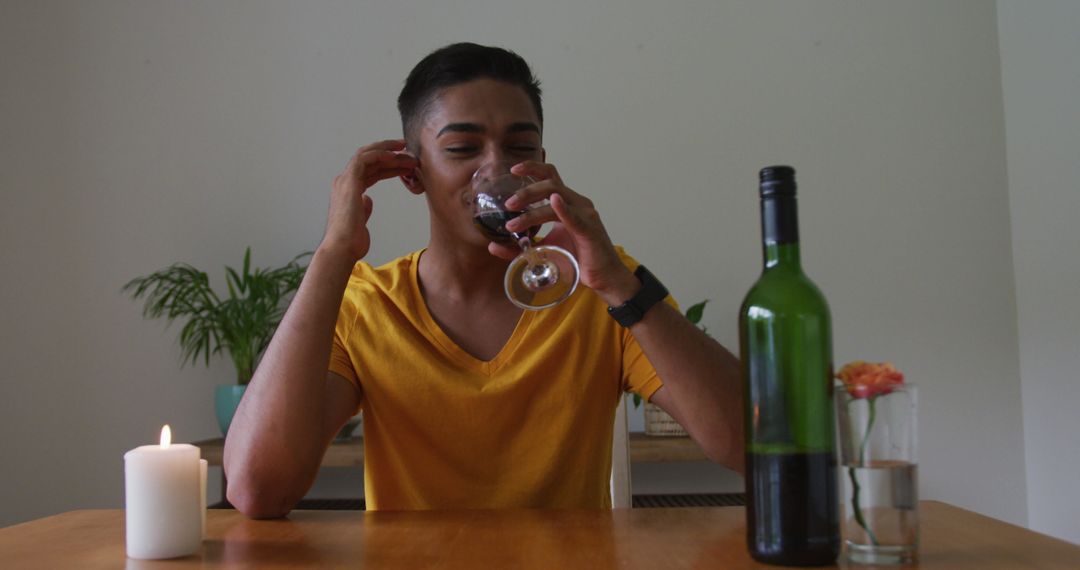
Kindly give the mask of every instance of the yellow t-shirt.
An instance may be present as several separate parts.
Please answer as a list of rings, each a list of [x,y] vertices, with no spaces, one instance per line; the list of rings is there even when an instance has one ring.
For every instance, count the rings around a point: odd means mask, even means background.
[[[610,508],[609,484],[614,414],[620,397],[627,389],[649,399],[662,383],[633,336],[606,314],[606,304],[592,291],[583,286],[559,306],[541,311],[524,311],[508,342],[491,361],[480,361],[456,345],[433,320],[418,287],[417,267],[421,252],[415,252],[375,269],[362,261],[355,266],[340,308],[329,369],[354,383],[361,397],[365,444],[365,495],[369,510],[493,508]],[[619,249],[625,263],[633,269],[638,264]]]

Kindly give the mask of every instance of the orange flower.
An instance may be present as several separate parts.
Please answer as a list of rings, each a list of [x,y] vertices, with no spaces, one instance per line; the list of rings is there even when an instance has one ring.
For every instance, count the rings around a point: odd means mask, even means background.
[[[855,361],[847,364],[836,374],[836,378],[842,381],[849,394],[855,398],[863,398],[874,397],[890,393],[900,384],[904,382],[904,375],[889,362],[879,363],[869,363],[862,361]]]

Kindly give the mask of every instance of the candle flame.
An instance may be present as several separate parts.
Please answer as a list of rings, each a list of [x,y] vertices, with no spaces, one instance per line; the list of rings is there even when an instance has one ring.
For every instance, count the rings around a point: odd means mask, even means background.
[[[168,448],[171,444],[171,429],[169,425],[165,424],[161,430],[160,441],[160,446],[163,448]]]

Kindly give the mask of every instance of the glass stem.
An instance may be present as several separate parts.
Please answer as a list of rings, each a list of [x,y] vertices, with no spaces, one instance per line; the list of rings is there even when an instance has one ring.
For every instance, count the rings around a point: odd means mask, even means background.
[[[531,237],[527,234],[523,235],[519,234],[514,236],[516,237],[520,248],[529,268],[531,268],[541,263],[542,261],[533,247]]]

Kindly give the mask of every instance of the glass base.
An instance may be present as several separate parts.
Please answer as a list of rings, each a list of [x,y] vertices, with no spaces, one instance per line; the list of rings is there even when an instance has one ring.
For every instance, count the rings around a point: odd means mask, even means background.
[[[504,289],[510,301],[520,308],[531,310],[539,310],[555,306],[567,298],[576,290],[579,280],[579,267],[575,258],[565,249],[550,245],[540,245],[532,248],[529,254],[523,253],[510,262],[504,277]],[[554,266],[550,272],[555,278],[549,281],[524,278],[525,273],[541,261],[550,262]],[[530,281],[534,281],[533,285],[540,287],[529,287]],[[530,264],[530,253],[533,257]]]
[[[880,564],[898,564],[913,563],[917,561],[917,549],[915,545],[901,546],[879,546],[856,544],[845,540],[845,556],[847,560],[854,563],[871,565]]]

